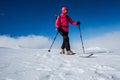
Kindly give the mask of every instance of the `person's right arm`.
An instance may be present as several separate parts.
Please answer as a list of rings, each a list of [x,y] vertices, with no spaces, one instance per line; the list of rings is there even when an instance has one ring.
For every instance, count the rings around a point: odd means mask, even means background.
[[[58,30],[60,27],[60,16],[57,16],[56,22],[55,25]]]

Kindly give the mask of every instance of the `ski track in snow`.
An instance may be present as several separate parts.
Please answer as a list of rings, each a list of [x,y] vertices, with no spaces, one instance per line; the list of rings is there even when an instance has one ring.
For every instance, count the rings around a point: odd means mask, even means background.
[[[119,65],[120,59],[120,55],[116,55],[113,53],[95,54],[90,58],[80,58],[78,53],[75,55],[70,56],[68,55],[63,55],[59,54],[59,50],[53,50],[49,53],[46,49],[14,49],[4,48],[0,48],[0,80],[120,80],[120,63]]]

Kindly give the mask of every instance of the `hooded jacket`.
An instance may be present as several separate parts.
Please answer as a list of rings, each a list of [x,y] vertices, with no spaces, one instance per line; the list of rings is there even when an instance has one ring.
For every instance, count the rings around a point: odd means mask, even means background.
[[[69,32],[69,27],[68,23],[70,23],[75,26],[77,25],[77,22],[75,22],[65,13],[64,12],[65,10],[69,11],[68,10],[65,6],[64,8],[63,6],[61,14],[57,17],[55,25],[58,30],[60,28],[66,32]]]

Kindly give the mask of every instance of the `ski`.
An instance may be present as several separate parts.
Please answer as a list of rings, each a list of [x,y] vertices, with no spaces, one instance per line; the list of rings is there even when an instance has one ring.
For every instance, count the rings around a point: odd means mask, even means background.
[[[92,54],[80,54],[80,57],[87,58],[91,57],[91,56],[95,54],[90,53]]]

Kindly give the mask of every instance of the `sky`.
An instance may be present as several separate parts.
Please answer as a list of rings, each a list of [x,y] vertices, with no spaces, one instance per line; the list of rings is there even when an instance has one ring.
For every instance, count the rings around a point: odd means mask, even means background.
[[[81,23],[81,25],[80,25],[84,41],[85,40],[87,40],[95,38],[101,37],[107,34],[118,33],[120,32],[120,1],[118,0],[0,0],[0,36],[8,36],[14,39],[15,38],[34,36],[46,37],[46,39],[53,39],[57,31],[56,32],[55,25],[55,19],[56,21],[55,15],[59,15],[61,12],[61,8],[64,6],[68,7],[69,13],[68,11],[68,15],[74,20],[72,21],[80,21]],[[76,25],[76,27],[72,26],[74,25],[69,24],[69,30],[70,28],[69,35],[71,42],[80,41],[79,36],[80,34]],[[61,37],[60,39],[57,40],[61,40]]]

